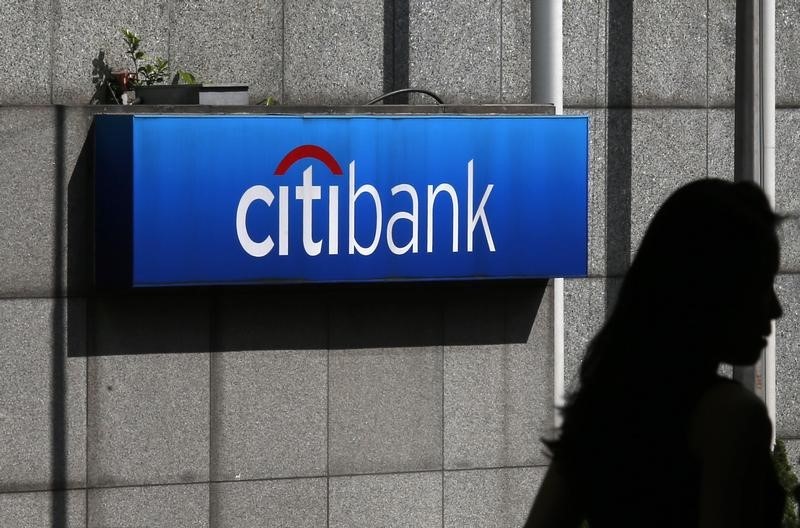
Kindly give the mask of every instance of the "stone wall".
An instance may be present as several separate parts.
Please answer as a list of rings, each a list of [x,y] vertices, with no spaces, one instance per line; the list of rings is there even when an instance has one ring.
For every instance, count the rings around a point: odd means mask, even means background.
[[[358,104],[405,84],[434,91],[451,103],[530,102],[530,11],[528,0],[402,1],[212,0],[185,1],[5,0],[0,19],[0,225],[0,425],[0,526],[331,526],[520,526],[547,464],[538,440],[552,424],[552,289],[546,281],[450,285],[226,288],[96,296],[89,287],[91,131],[92,68],[100,53],[112,67],[124,64],[120,26],[141,33],[146,48],[207,81],[249,83],[253,104],[270,95],[287,104]],[[667,0],[660,2],[564,0],[565,111],[591,117],[590,277],[566,282],[566,345],[570,380],[589,339],[599,327],[650,216],[671,191],[691,179],[710,177],[732,178],[733,150],[734,1]],[[799,213],[800,68],[795,65],[800,39],[800,3],[777,2],[777,210]],[[795,463],[800,455],[800,358],[800,262],[795,221],[784,227],[784,256],[777,288],[786,314],[778,324],[778,435],[787,440]]]

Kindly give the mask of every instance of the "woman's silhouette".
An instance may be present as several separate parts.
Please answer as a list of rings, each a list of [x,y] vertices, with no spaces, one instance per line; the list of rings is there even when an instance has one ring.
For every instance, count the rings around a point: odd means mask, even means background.
[[[657,212],[624,279],[613,312],[589,346],[579,374],[580,384],[562,411],[564,421],[557,438],[546,442],[553,458],[526,525],[530,528],[579,527],[584,519],[592,528],[617,527],[746,528],[780,526],[785,499],[770,460],[771,424],[764,403],[739,384],[716,375],[720,364],[751,365],[758,359],[771,329],[771,321],[783,314],[772,285],[779,266],[779,245],[776,233],[777,219],[760,189],[754,185],[710,179],[692,182],[675,192]]]

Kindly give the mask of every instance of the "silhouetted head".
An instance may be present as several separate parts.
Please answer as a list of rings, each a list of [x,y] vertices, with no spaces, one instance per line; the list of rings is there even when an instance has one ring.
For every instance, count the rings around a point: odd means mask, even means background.
[[[667,513],[676,500],[691,502],[693,476],[686,472],[686,437],[694,407],[706,388],[717,381],[718,363],[751,364],[758,359],[771,328],[771,321],[782,314],[772,286],[780,260],[775,217],[762,190],[752,184],[707,179],[693,182],[672,193],[653,217],[620,289],[617,302],[605,325],[590,344],[580,370],[580,385],[568,398],[559,437],[545,443],[560,462],[576,493],[598,519],[614,512],[619,503],[637,511],[640,505],[626,502],[630,486],[645,486],[655,478],[668,482],[676,495],[652,497],[661,506],[646,506]],[[667,519],[669,526],[687,526],[683,522]]]
[[[712,179],[694,181],[679,189],[667,199],[652,219],[621,289],[614,315],[614,324],[627,326],[653,345],[664,343],[672,349],[679,345],[697,361],[699,352],[711,361],[735,364],[751,364],[757,360],[771,330],[771,321],[782,314],[773,286],[779,263],[779,245],[776,233],[777,218],[762,191],[753,184]]]

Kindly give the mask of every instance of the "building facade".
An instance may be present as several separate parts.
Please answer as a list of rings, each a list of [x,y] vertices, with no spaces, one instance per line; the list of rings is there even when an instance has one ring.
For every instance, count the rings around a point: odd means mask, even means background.
[[[449,103],[530,103],[530,3],[526,0],[333,0],[187,0],[130,1],[4,0],[0,17],[0,273],[0,526],[177,527],[520,526],[549,462],[538,439],[553,431],[553,293],[550,281],[171,289],[100,296],[91,288],[92,117],[105,108],[90,104],[96,93],[91,79],[101,63],[125,65],[122,26],[141,34],[144,48],[209,83],[247,82],[253,105],[271,95],[284,105],[359,105],[385,92],[408,86],[432,90]],[[564,0],[564,113],[590,116],[589,277],[565,281],[565,337],[568,382],[573,378],[588,340],[598,330],[651,215],[672,190],[698,177],[733,178],[735,1],[666,0],[662,1]],[[777,1],[777,104],[776,207],[779,213],[800,213],[800,67],[800,1]],[[782,226],[783,254],[777,288],[785,313],[777,325],[777,435],[786,441],[795,468],[800,458],[800,256],[797,221]]]

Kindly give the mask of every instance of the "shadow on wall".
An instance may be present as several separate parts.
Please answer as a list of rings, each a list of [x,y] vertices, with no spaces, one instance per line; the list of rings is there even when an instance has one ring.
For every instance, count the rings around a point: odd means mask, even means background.
[[[85,140],[69,184],[68,275],[73,291],[86,291],[86,308],[75,305],[68,315],[70,328],[86,328],[86,346],[76,341],[67,348],[70,356],[92,356],[254,350],[344,349],[515,343],[528,343],[534,322],[547,289],[548,280],[470,281],[446,282],[313,285],[309,284],[289,285],[183,288],[163,288],[100,294],[92,290],[92,213],[93,126]]]

